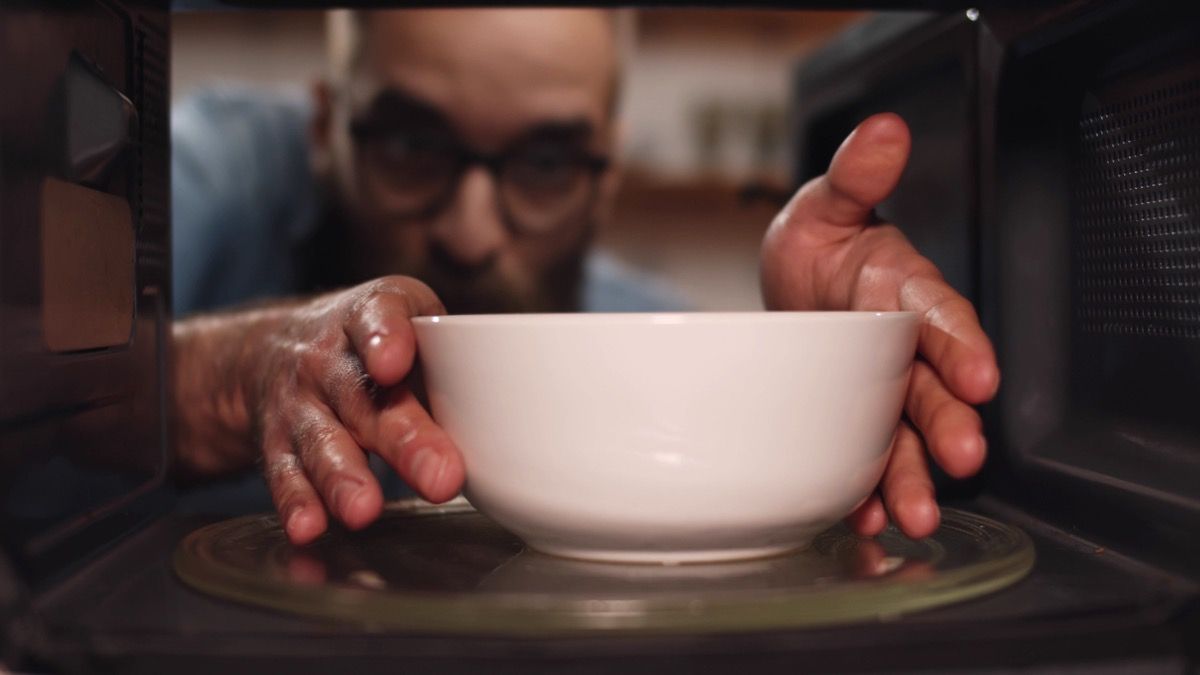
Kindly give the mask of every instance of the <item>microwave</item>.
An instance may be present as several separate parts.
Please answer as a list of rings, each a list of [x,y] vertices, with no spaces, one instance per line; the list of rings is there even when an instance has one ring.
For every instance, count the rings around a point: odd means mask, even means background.
[[[1200,6],[1166,2],[981,3],[893,2],[833,39],[795,69],[791,120],[795,184],[821,173],[846,133],[871,113],[889,110],[903,115],[913,131],[913,156],[893,197],[880,208],[975,306],[997,349],[1004,379],[998,398],[982,410],[991,458],[977,479],[940,486],[945,502],[1018,527],[1030,537],[1037,556],[1029,575],[1009,588],[972,601],[900,616],[780,630],[528,633],[397,629],[296,615],[213,598],[182,583],[171,562],[180,541],[218,518],[179,512],[170,482],[170,289],[169,98],[170,12],[179,8],[232,12],[268,2],[81,0],[69,3],[6,3],[0,7],[0,595],[0,667],[29,672],[476,672],[1012,672],[1191,672],[1200,662],[1200,89]],[[270,7],[323,7],[299,0]]]

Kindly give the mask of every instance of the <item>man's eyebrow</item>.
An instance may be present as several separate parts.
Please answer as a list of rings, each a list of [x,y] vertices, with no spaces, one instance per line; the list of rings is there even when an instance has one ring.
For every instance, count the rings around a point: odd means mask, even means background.
[[[434,105],[398,87],[392,86],[380,91],[374,98],[366,110],[366,114],[369,118],[381,121],[397,118],[433,122],[448,124],[447,115]]]
[[[591,139],[596,129],[590,120],[581,117],[561,120],[547,120],[535,123],[527,128],[519,135],[517,142],[523,142],[539,140],[548,140],[564,142],[585,142]]]
[[[439,107],[396,85],[380,90],[367,109],[367,118],[384,125],[390,120],[402,120],[408,123],[419,122],[451,128],[452,124],[447,115]],[[596,127],[591,120],[583,116],[558,119],[548,119],[535,122],[518,133],[511,145],[532,141],[545,141],[583,143],[590,141],[596,132]]]

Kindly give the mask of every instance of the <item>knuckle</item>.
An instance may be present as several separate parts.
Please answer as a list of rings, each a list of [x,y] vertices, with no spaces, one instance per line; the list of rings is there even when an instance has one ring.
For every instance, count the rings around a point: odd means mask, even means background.
[[[957,409],[956,401],[952,398],[948,396],[942,396],[929,403],[925,411],[923,427],[931,427],[935,424],[938,424],[944,420]]]
[[[389,294],[381,284],[382,282],[377,281],[372,283],[359,294],[352,305],[351,314],[357,316],[372,313],[378,311],[380,305]]]
[[[390,275],[379,280],[378,288],[384,290],[399,294],[408,294],[412,293],[421,294],[432,294],[431,288],[426,284],[420,280],[413,277],[398,275]]]
[[[411,298],[409,292],[403,287],[386,279],[372,282],[356,297],[347,316],[347,324],[362,323],[373,325],[379,324],[382,319],[394,316],[398,313],[407,318],[416,314],[415,308],[418,304]]]
[[[326,388],[335,408],[340,415],[344,414],[353,416],[360,413],[362,400],[371,394],[373,382],[360,368],[347,364],[331,370],[327,379]]]
[[[303,477],[303,470],[299,458],[291,453],[285,453],[276,456],[266,462],[263,472],[267,482],[274,492],[289,492],[289,487],[297,477]]]
[[[934,405],[941,400],[941,385],[936,379],[924,374],[914,373],[912,386],[911,401],[911,407],[917,413],[917,417],[924,417],[928,415]]]
[[[294,508],[308,504],[313,501],[311,493],[307,486],[302,486],[296,482],[292,482],[287,484],[275,493],[273,495],[274,502],[278,506],[278,510],[281,514],[285,514]]]
[[[901,292],[911,292],[928,293],[932,286],[943,283],[943,277],[937,267],[931,261],[918,254],[913,253],[906,255],[899,255],[891,263],[892,275],[899,280]]]
[[[401,452],[413,444],[421,434],[422,422],[413,415],[406,413],[393,413],[380,419],[380,437],[383,441],[380,445],[395,452]]]
[[[334,442],[337,431],[332,425],[318,418],[315,414],[311,413],[299,416],[292,427],[293,443],[302,456],[315,450],[320,450],[329,446]]]
[[[294,350],[294,354],[299,372],[310,375],[318,375],[324,373],[328,368],[330,359],[329,354],[319,340],[311,343],[297,345]]]
[[[925,257],[914,252],[904,256],[902,267],[907,277],[941,280],[943,277],[940,271],[932,261]]]
[[[444,313],[444,307],[431,287],[422,281],[413,277],[399,276],[395,275],[378,280],[379,285],[376,290],[392,296],[402,304],[406,311],[407,316],[416,316],[427,313]]]
[[[929,410],[925,412],[920,425],[925,430],[925,434],[936,440],[941,437],[939,431],[946,431],[947,426],[955,411],[955,403],[953,399],[946,398],[931,404]]]
[[[336,445],[337,435],[337,431],[332,425],[322,424],[311,427],[308,433],[306,446],[309,453],[324,451]]]
[[[897,472],[896,483],[900,485],[905,485],[917,487],[924,487],[931,484],[931,478],[924,464],[923,459],[913,465],[902,469]]]
[[[925,313],[927,318],[931,321],[937,321],[939,325],[943,325],[948,328],[953,328],[961,324],[964,317],[976,322],[974,309],[970,302],[955,293],[951,293],[932,305]]]
[[[323,355],[336,354],[344,350],[346,341],[344,338],[339,326],[339,330],[333,330],[328,328],[320,332],[316,338],[311,342],[311,350],[315,351]]]

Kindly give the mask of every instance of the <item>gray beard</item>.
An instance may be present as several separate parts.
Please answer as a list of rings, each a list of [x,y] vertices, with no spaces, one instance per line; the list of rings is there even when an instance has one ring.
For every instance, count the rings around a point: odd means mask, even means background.
[[[376,251],[362,249],[345,223],[351,222],[334,201],[334,207],[327,211],[317,236],[305,247],[316,291],[359,283],[382,275],[397,274],[413,277],[429,285],[451,314],[462,314],[575,312],[582,308],[582,293],[585,263],[596,228],[590,221],[581,235],[578,250],[543,274],[532,291],[520,287],[489,269],[477,270],[454,269],[432,257],[414,269],[405,269],[383,260],[369,260]]]
[[[423,269],[400,272],[414,277],[429,285],[451,314],[574,312],[581,308],[581,296],[586,248],[552,269],[540,279],[532,292],[517,288],[505,279],[488,273],[462,275],[427,264]]]

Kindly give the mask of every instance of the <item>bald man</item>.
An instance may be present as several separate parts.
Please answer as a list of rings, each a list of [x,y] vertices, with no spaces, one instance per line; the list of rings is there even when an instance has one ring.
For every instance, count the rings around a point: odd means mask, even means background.
[[[307,104],[228,94],[185,106],[173,131],[173,179],[177,310],[185,312],[258,297],[287,295],[292,299],[178,321],[174,331],[176,447],[180,477],[212,478],[260,466],[288,537],[306,544],[326,529],[330,515],[352,529],[365,527],[380,514],[384,495],[366,457],[376,455],[423,497],[438,502],[457,494],[466,473],[460,453],[407,386],[415,352],[409,317],[446,312],[670,309],[673,302],[587,250],[594,230],[606,215],[617,181],[612,158],[617,63],[611,14],[587,10],[430,10],[334,15],[331,77]],[[827,174],[804,186],[771,225],[762,247],[764,302],[772,309],[903,309],[921,312],[924,324],[906,408],[879,491],[850,517],[860,534],[876,534],[891,516],[911,537],[926,536],[939,524],[926,458],[926,448],[950,475],[967,476],[979,470],[986,451],[979,418],[970,405],[992,397],[1000,379],[991,347],[969,303],[954,292],[894,227],[874,221],[873,208],[893,190],[908,158],[909,135],[901,119],[881,114],[864,122],[840,148]]]

